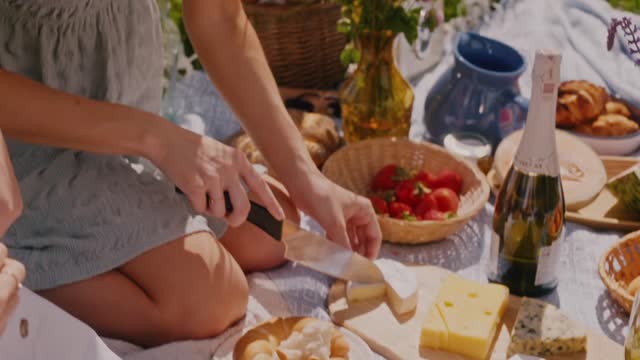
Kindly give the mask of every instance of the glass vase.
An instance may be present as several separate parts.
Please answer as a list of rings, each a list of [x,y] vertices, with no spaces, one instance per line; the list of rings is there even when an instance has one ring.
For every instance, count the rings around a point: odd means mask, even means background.
[[[396,66],[393,55],[393,44],[395,35],[390,32],[372,32],[361,34],[356,41],[361,57],[356,69],[345,81],[339,91],[344,133],[346,141],[351,143],[370,138],[387,137],[404,138],[408,137],[409,133],[414,95],[413,91]]]

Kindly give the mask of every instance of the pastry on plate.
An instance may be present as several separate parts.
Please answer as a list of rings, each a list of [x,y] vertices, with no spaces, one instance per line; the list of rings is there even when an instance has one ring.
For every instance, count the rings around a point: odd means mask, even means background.
[[[313,318],[290,317],[292,318],[276,318],[262,324],[249,331],[239,339],[234,348],[233,359],[240,360],[349,360],[349,344],[343,334],[332,323]]]
[[[574,129],[578,132],[591,135],[602,136],[621,136],[638,131],[639,127],[636,122],[622,115],[616,114],[603,114],[598,117],[596,121],[591,124],[581,124]]]
[[[556,113],[556,122],[558,126],[568,128],[590,122],[604,110],[605,104],[609,97],[605,89],[601,87],[584,80],[575,80],[562,83],[559,88],[558,99]]]
[[[631,113],[628,107],[624,104],[620,102],[616,101],[608,101],[605,106],[605,112],[609,114],[619,114],[629,118],[631,117]]]

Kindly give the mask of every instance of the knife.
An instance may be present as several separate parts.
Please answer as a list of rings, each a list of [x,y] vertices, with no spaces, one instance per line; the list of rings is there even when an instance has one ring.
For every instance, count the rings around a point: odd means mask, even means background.
[[[340,279],[364,283],[379,283],[384,282],[383,274],[373,261],[317,234],[303,229],[296,224],[288,220],[278,220],[272,216],[266,208],[250,200],[250,210],[246,220],[259,228],[275,240],[280,241],[285,245],[285,258],[327,275]],[[233,212],[233,207],[228,192],[224,192],[225,206],[227,213]],[[175,189],[180,193],[182,193],[179,189]]]

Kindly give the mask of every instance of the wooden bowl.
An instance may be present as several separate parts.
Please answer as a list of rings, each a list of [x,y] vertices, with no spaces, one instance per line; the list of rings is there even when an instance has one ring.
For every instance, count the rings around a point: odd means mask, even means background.
[[[286,359],[285,355],[280,353],[276,350],[280,343],[288,338],[295,331],[301,331],[308,323],[322,321],[321,320],[309,317],[289,317],[285,318],[274,318],[261,324],[250,330],[241,337],[234,346],[233,355],[233,360],[259,360],[257,359],[271,360],[274,358],[274,354],[277,353],[277,359]],[[347,358],[349,353],[349,345],[348,343],[338,328],[334,327],[333,336],[331,342],[331,358],[338,360]]]
[[[415,170],[425,170],[436,173],[446,168],[459,173],[463,180],[459,209],[456,217],[441,221],[406,221],[378,215],[378,220],[385,240],[393,243],[410,244],[425,243],[446,238],[460,229],[483,208],[490,195],[490,189],[484,176],[479,169],[460,158],[449,153],[442,147],[428,143],[418,143],[403,139],[372,139],[348,145],[335,153],[328,159],[323,168],[323,172],[328,178],[347,189],[361,195],[368,195],[371,182],[376,172],[384,166],[393,163],[405,168]]]
[[[599,264],[599,273],[602,280],[609,291],[613,299],[618,303],[630,314],[633,303],[633,297],[627,290],[627,286],[638,276],[640,276],[640,231],[636,231],[625,236],[616,244],[609,249],[601,258]]]

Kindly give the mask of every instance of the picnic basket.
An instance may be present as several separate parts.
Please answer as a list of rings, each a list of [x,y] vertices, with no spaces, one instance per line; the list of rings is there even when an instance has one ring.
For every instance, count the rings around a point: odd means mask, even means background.
[[[303,0],[289,0],[284,4],[259,4],[255,1],[245,0],[243,4],[246,13],[257,33],[272,71],[279,86],[310,89],[333,89],[344,77],[345,69],[340,60],[340,54],[346,43],[346,39],[344,35],[337,32],[337,23],[341,15],[340,5],[332,1]]]
[[[460,229],[485,206],[490,194],[489,186],[484,176],[477,167],[451,154],[441,147],[430,143],[418,143],[403,139],[373,139],[347,145],[332,155],[324,164],[323,171],[328,178],[349,190],[361,195],[368,195],[371,181],[377,171],[387,164],[393,163],[408,169],[425,170],[436,173],[445,168],[452,170],[460,174],[463,180],[463,186],[458,213],[454,218],[441,221],[406,221],[379,215],[378,219],[384,240],[395,243],[406,244],[417,244],[430,242],[446,238]]]
[[[625,236],[617,243],[608,249],[601,258],[599,264],[599,275],[615,301],[619,304],[630,314],[633,303],[633,298],[627,290],[628,284],[638,276],[640,276],[640,231],[636,231]]]

